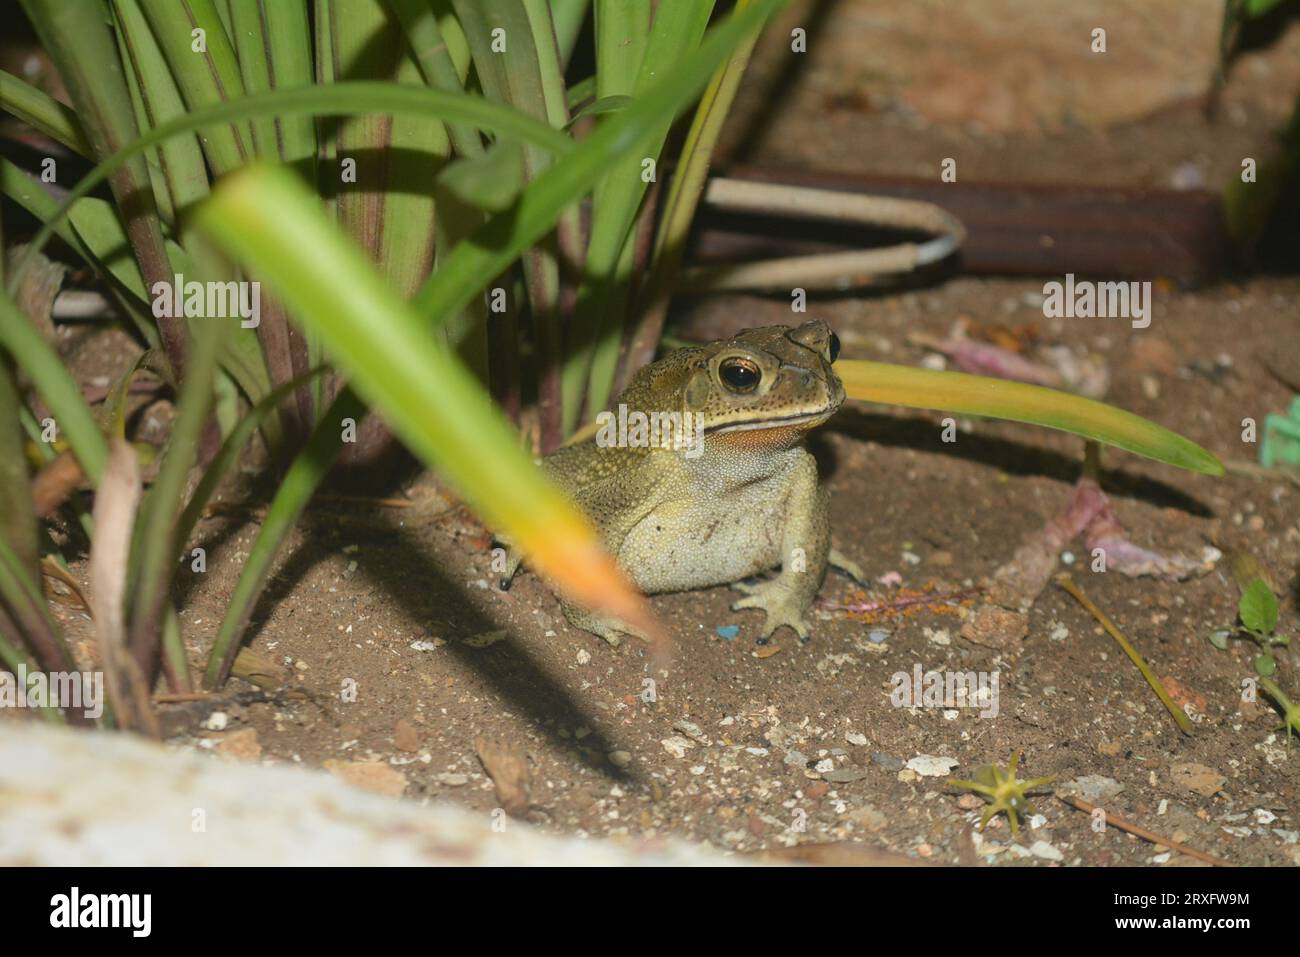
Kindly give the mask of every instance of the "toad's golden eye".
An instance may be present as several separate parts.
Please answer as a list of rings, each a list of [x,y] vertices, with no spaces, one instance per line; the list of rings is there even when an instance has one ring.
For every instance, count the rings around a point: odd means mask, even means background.
[[[747,359],[733,357],[725,360],[720,365],[719,374],[722,381],[727,388],[736,393],[745,393],[752,392],[759,383],[761,375],[756,365]]]
[[[829,359],[831,363],[834,363],[838,357],[841,345],[838,336],[831,331],[829,339]]]

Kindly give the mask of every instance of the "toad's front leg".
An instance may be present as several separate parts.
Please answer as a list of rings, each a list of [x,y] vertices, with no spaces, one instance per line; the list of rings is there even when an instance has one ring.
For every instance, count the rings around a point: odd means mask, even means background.
[[[795,466],[784,499],[775,503],[766,518],[774,523],[781,523],[780,546],[781,571],[775,579],[752,585],[736,583],[732,587],[746,594],[731,606],[734,611],[750,608],[761,608],[766,614],[762,636],[768,637],[783,625],[790,626],[803,641],[810,637],[810,628],[805,616],[817,596],[826,573],[830,543],[829,498],[827,490],[819,485],[815,461],[810,454],[804,454]]]

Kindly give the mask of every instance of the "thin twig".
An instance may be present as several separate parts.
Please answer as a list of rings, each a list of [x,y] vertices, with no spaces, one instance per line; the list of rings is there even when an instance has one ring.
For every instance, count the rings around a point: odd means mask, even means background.
[[[317,501],[344,504],[352,504],[369,505],[375,507],[398,508],[411,508],[417,503],[409,499],[391,498],[382,498],[362,496],[322,494],[315,497]]]
[[[982,589],[975,588],[967,590],[949,593],[939,593],[935,592],[906,596],[891,600],[868,602],[828,603],[822,606],[827,610],[857,613],[870,613],[900,610],[919,605],[949,604],[956,605],[982,594]]]
[[[381,498],[362,496],[320,494],[313,499],[313,504],[308,506],[309,510],[313,510],[320,505],[342,504],[371,506],[377,508],[412,508],[418,503],[411,500],[396,498]],[[216,502],[204,507],[204,517],[209,517],[226,514],[257,513],[265,508],[265,502]]]
[[[1236,865],[1168,838],[1128,821],[1109,811],[1103,811],[1107,824],[1153,843],[1161,845],[1211,865],[1221,867],[1235,867]],[[1075,808],[1090,814],[1097,810],[1096,806],[1076,796],[1057,793],[1056,797]]]
[[[1183,710],[1172,698],[1157,677],[1134,647],[1129,642],[1111,619],[1088,598],[1069,576],[1063,574],[1056,577],[1057,584],[1068,592],[1096,618],[1110,635],[1121,647],[1136,666],[1174,718],[1183,734],[1192,735],[1194,725]]]

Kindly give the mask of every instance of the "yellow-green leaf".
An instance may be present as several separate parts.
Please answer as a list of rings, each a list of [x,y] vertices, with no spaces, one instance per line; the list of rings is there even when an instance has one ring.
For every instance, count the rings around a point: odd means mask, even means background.
[[[1066,431],[1178,467],[1210,475],[1224,475],[1224,467],[1217,458],[1193,442],[1153,422],[1105,403],[1034,385],[956,372],[944,372],[859,360],[840,360],[834,365],[850,398],[879,403],[1012,420]]]

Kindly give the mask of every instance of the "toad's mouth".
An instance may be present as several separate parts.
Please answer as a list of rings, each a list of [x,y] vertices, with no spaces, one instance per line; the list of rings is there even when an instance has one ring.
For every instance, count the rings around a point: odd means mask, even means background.
[[[760,420],[740,421],[724,423],[712,426],[705,425],[704,434],[720,434],[733,432],[788,428],[804,425],[811,427],[819,424],[829,418],[840,407],[837,403],[816,411]]]

